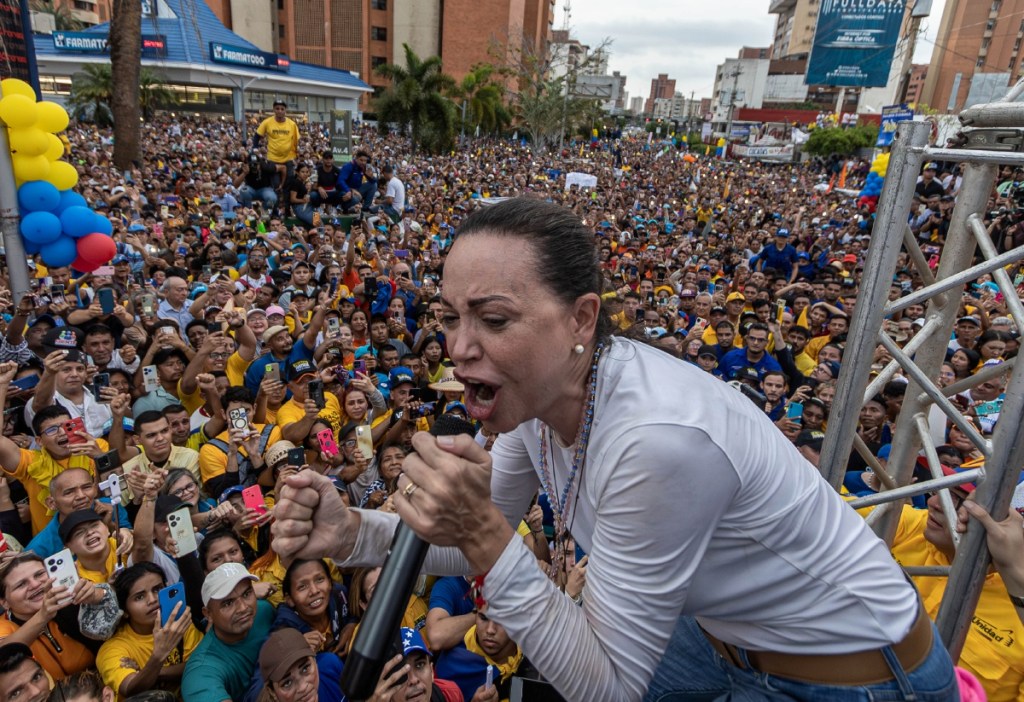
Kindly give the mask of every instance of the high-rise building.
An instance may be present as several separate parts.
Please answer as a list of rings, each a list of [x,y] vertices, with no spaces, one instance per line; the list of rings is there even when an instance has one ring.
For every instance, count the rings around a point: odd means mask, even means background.
[[[376,72],[376,67],[386,63],[405,64],[404,44],[408,44],[421,58],[440,55],[445,72],[460,80],[474,65],[486,62],[500,64],[526,47],[545,56],[551,37],[554,0],[205,0],[225,25],[267,51],[282,53],[300,61],[354,72],[379,93],[387,84]],[[270,21],[263,22],[264,8],[269,8]]]
[[[639,115],[642,113],[644,105],[644,98],[641,96],[635,96],[630,98],[629,103],[629,110],[635,115]]]
[[[30,3],[33,31],[48,34],[59,29],[56,15],[60,15],[87,27],[106,22],[110,20],[111,14],[110,8],[111,0],[53,0],[51,6],[55,12],[49,12],[41,5],[37,6],[36,3]]]
[[[929,64],[913,64],[909,73],[905,95],[902,102],[917,104],[919,102],[921,93],[929,67]]]
[[[656,79],[652,79],[650,93],[644,107],[644,112],[651,115],[654,111],[655,105],[655,100],[659,98],[667,98],[671,99],[674,95],[676,82],[674,79],[670,79],[667,74],[659,74]]]
[[[931,59],[919,100],[934,109],[945,112],[957,112],[966,107],[971,91],[982,88],[984,83],[995,81],[1008,90],[1009,86],[1021,76],[1021,48],[1024,41],[1024,0],[946,0]]]
[[[815,32],[819,7],[819,0],[773,0],[769,6],[769,13],[777,15],[771,58],[806,58],[810,52]],[[740,58],[761,58],[750,56],[743,56]]]

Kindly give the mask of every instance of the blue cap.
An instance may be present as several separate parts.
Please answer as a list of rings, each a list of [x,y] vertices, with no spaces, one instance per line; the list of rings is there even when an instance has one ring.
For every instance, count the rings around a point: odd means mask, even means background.
[[[777,232],[776,231],[776,236],[784,236],[788,237],[790,235],[790,231],[786,228],[779,228]]]
[[[131,224],[128,228],[128,232],[142,232],[146,230],[146,228],[144,225],[135,223],[137,224]]]
[[[421,651],[429,656],[432,655],[425,642],[422,636],[417,630],[407,627],[401,627],[400,634],[403,650],[403,655],[407,656],[411,653],[417,651]]]
[[[389,387],[392,389],[403,383],[415,383],[413,372],[408,367],[402,366],[397,366],[391,370],[389,377]]]
[[[124,263],[129,263],[129,260],[127,256],[123,254],[116,254],[111,261],[111,265],[116,265]]]

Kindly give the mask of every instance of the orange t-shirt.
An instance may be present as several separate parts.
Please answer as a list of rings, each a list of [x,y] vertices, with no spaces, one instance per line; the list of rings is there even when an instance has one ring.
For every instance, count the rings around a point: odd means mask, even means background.
[[[41,635],[30,644],[33,657],[53,679],[58,680],[92,667],[95,659],[93,653],[78,641],[69,637],[60,630],[55,622],[51,621]],[[18,631],[20,625],[3,616],[0,620],[0,645],[8,637]]]

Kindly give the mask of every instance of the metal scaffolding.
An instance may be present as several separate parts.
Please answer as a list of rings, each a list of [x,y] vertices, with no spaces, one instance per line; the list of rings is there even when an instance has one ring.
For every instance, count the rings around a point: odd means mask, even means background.
[[[846,410],[834,412],[823,445],[820,464],[823,475],[837,490],[842,484],[851,450],[857,450],[878,475],[884,491],[861,506],[883,503],[867,519],[878,535],[891,545],[904,499],[912,495],[938,491],[957,551],[951,568],[927,568],[927,574],[950,576],[937,619],[939,631],[954,660],[958,659],[990,563],[985,530],[973,520],[962,538],[955,532],[956,514],[947,489],[958,482],[944,476],[930,436],[928,414],[935,406],[979,448],[985,459],[984,468],[969,474],[978,481],[975,499],[997,519],[1004,519],[1024,461],[1024,374],[1015,362],[987,368],[952,386],[940,389],[935,381],[945,356],[965,285],[984,273],[991,273],[1018,325],[1024,324],[1024,308],[1004,267],[1024,258],[1024,246],[999,255],[978,214],[985,211],[1001,164],[1024,166],[1024,104],[1011,101],[1024,91],[1024,80],[999,102],[970,108],[959,116],[964,127],[954,148],[928,147],[929,124],[906,121],[897,129],[853,316],[833,406]],[[937,269],[933,275],[906,221],[922,164],[939,160],[963,164],[963,179]],[[879,391],[900,369],[909,381],[895,426],[887,468],[883,469],[857,434],[859,407]],[[983,437],[947,397],[1007,371],[1011,375],[992,438]],[[882,331],[884,319],[913,304],[926,304],[925,326],[903,349]],[[925,286],[890,303],[888,293],[901,250],[905,250]],[[870,376],[874,349],[881,343],[894,359],[872,380]],[[933,479],[909,485],[921,451]],[[973,265],[977,251],[980,262]]]

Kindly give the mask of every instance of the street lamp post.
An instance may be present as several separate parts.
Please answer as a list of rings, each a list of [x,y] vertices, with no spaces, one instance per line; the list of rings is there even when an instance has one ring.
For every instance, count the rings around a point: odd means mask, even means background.
[[[236,121],[241,121],[242,135],[243,144],[248,141],[247,128],[247,121],[245,113],[245,93],[246,89],[256,82],[264,79],[266,76],[253,76],[247,79],[241,77],[237,80],[232,74],[217,71],[219,74],[227,78],[239,91],[239,110],[235,110],[235,117]]]

